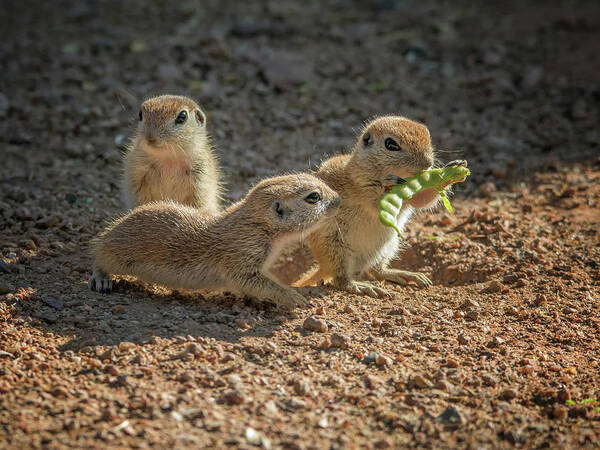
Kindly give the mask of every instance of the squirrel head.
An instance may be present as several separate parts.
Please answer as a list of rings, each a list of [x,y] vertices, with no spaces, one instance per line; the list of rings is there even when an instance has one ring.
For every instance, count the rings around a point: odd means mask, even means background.
[[[388,175],[392,174],[404,178],[409,177],[431,168],[434,162],[434,154],[428,129],[425,125],[400,116],[384,116],[375,119],[365,125],[353,150],[353,160],[369,174],[375,174],[381,181]]]
[[[274,233],[293,233],[304,232],[308,233],[323,224],[325,220],[333,217],[337,211],[340,203],[340,196],[321,180],[309,174],[301,173],[297,174],[280,176],[264,180],[251,189],[244,201],[261,221],[266,221]]]
[[[140,135],[149,146],[159,148],[170,141],[176,141],[179,145],[183,145],[187,142],[193,142],[200,138],[206,138],[206,116],[195,101],[183,96],[163,95],[143,101],[139,114],[139,121],[138,130]]]

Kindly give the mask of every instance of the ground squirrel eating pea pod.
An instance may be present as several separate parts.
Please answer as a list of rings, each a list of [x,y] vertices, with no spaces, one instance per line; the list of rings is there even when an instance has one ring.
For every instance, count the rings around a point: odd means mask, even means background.
[[[276,177],[264,180],[254,187],[245,198],[217,215],[171,202],[150,203],[139,207],[107,227],[96,240],[94,251],[94,272],[89,281],[90,289],[108,293],[112,287],[111,274],[131,275],[147,282],[160,284],[172,288],[212,291],[226,290],[270,300],[283,307],[306,306],[307,302],[301,294],[289,286],[284,286],[274,280],[268,269],[283,249],[322,226],[336,214],[340,201],[339,196],[322,181],[308,173]]]
[[[318,265],[303,276],[293,285],[304,286],[332,278],[334,287],[353,293],[377,297],[388,295],[387,291],[373,283],[356,281],[361,275],[368,275],[377,280],[405,284],[411,280],[422,286],[428,286],[432,282],[423,274],[389,268],[389,263],[397,254],[402,243],[394,229],[385,227],[379,222],[379,204],[387,186],[394,180],[412,176],[431,167],[435,160],[428,129],[421,124],[400,116],[385,116],[373,120],[365,126],[351,154],[333,157],[323,162],[315,175],[323,180],[342,197],[340,208],[335,220],[330,222],[310,236],[308,241]],[[433,206],[440,198],[436,190],[429,190],[416,195],[405,203],[397,219],[398,229],[402,230],[413,214],[415,208],[427,208]]]
[[[125,204],[128,209],[153,201],[168,200],[202,209],[211,212],[219,211],[221,191],[221,173],[206,130],[206,115],[194,101],[184,96],[163,95],[143,101],[139,114],[139,124],[125,154],[122,188]]]

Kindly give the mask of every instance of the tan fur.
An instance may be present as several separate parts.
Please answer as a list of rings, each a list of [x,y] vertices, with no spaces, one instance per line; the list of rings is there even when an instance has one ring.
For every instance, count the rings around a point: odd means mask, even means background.
[[[293,285],[302,286],[313,284],[320,280],[332,279],[335,287],[351,292],[379,297],[388,293],[375,284],[355,281],[364,274],[369,274],[374,278],[403,284],[412,279],[422,286],[431,283],[424,275],[392,269],[388,265],[399,251],[401,243],[394,229],[383,226],[379,220],[379,203],[385,192],[385,179],[388,174],[404,178],[412,176],[431,167],[433,163],[433,151],[428,130],[424,125],[399,116],[388,116],[375,119],[365,126],[351,154],[332,157],[322,163],[316,175],[342,196],[340,209],[334,221],[328,223],[309,237],[308,241],[318,266],[304,275]],[[413,214],[414,207],[423,208],[430,207],[440,199],[436,192],[423,201],[424,195],[413,206],[409,200],[398,217],[398,226],[401,230]],[[387,138],[394,139],[402,150],[396,151],[387,150],[384,143]],[[368,144],[363,141],[368,132],[370,136]]]
[[[164,95],[146,100],[141,107],[142,118],[125,156],[122,189],[127,209],[154,201],[170,200],[212,212],[220,211],[221,175],[217,159],[211,146],[206,130],[206,116],[194,101],[182,96]],[[187,111],[187,120],[181,124],[176,124],[175,120],[181,111]]]
[[[285,308],[308,304],[295,289],[277,283],[269,272],[269,267],[284,246],[298,241],[330,220],[337,211],[340,200],[338,195],[319,179],[309,174],[298,174],[266,179],[253,188],[244,199],[216,215],[171,202],[152,203],[141,206],[110,225],[97,239],[94,251],[94,272],[89,283],[90,289],[102,292],[110,291],[112,285],[111,274],[131,275],[147,282],[160,284],[172,288],[213,291],[228,290],[271,300]],[[322,199],[314,204],[308,203],[306,197],[316,191]]]

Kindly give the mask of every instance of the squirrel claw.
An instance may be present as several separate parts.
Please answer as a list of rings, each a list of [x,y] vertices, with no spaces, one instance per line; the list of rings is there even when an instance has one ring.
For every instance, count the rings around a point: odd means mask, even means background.
[[[112,291],[113,283],[112,279],[105,273],[99,270],[95,270],[90,278],[88,282],[88,288],[93,291],[101,293],[109,293]]]
[[[468,164],[466,160],[454,160],[450,162],[449,162],[444,165],[444,167],[449,167],[456,166],[467,167]]]
[[[385,177],[383,181],[383,186],[386,187],[390,187],[398,185],[406,184],[406,180],[404,178],[394,175],[391,174],[386,176]]]
[[[344,289],[348,292],[358,295],[364,295],[375,298],[391,298],[391,294],[386,290],[372,283],[364,282],[352,282]]]

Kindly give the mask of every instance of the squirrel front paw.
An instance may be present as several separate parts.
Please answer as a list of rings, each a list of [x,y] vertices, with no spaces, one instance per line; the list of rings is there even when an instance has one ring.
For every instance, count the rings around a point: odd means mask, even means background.
[[[391,270],[385,274],[384,278],[388,281],[402,285],[407,285],[411,281],[415,282],[418,286],[423,288],[431,286],[433,284],[431,280],[423,273],[399,270]]]
[[[113,282],[109,275],[102,271],[96,268],[93,273],[89,279],[88,284],[89,289],[101,293],[110,293],[112,290]]]
[[[310,302],[300,293],[294,290],[290,290],[281,295],[273,296],[269,299],[279,307],[283,309],[291,310],[297,307],[307,308],[307,307],[311,306]]]
[[[358,295],[364,295],[375,298],[390,298],[391,294],[386,290],[380,287],[373,283],[368,282],[350,281],[344,286],[340,286],[340,288],[350,293]]]

